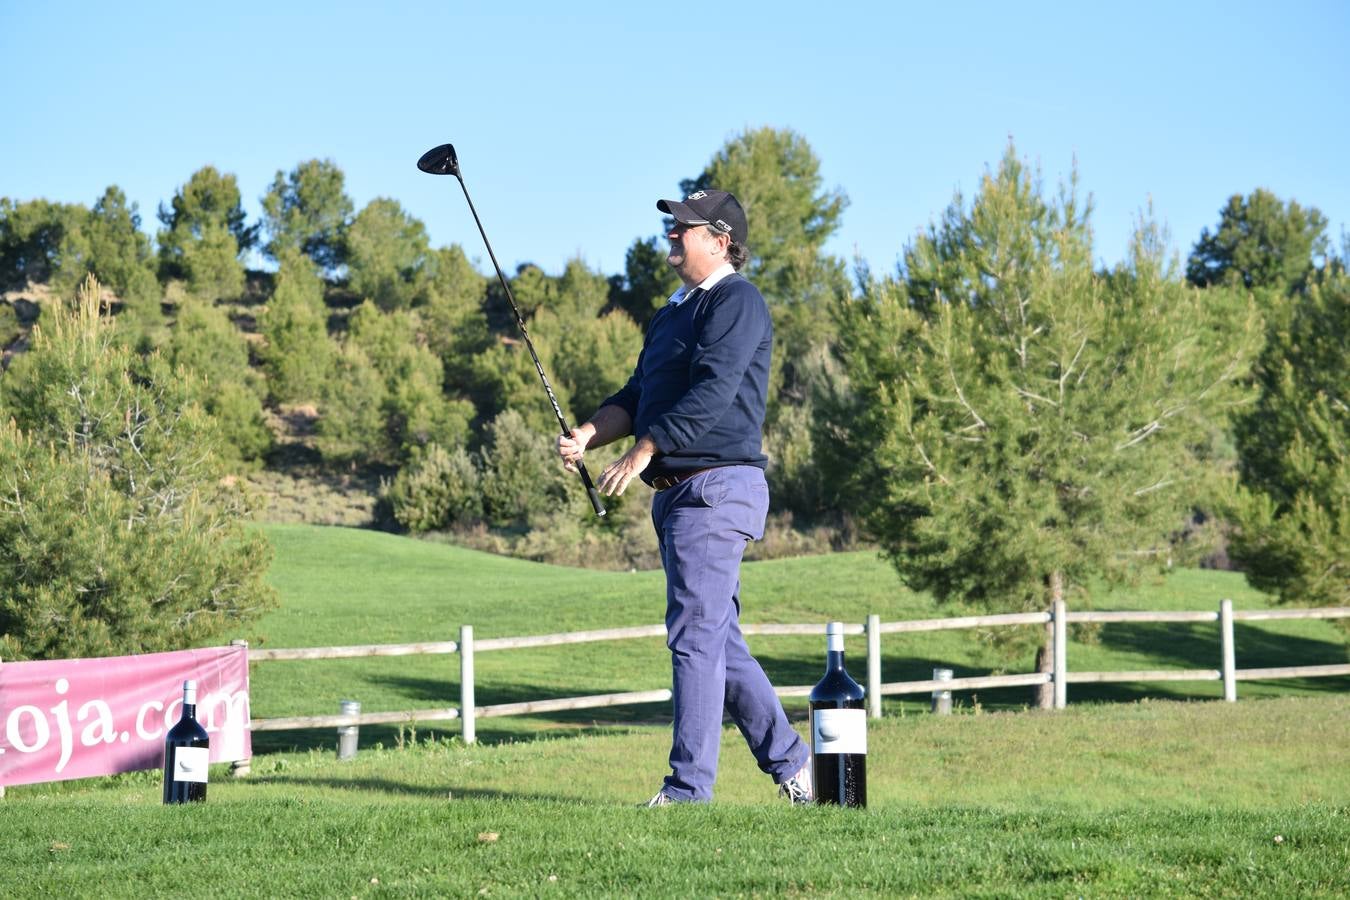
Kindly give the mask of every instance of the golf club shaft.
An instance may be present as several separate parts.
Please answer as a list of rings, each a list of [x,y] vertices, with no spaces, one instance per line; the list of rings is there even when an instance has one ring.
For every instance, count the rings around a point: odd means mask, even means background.
[[[571,437],[572,433],[554,392],[547,378],[538,355],[529,336],[525,323],[506,279],[499,265],[463,179],[457,170],[455,173],[488,252],[499,280],[505,292],[518,326],[553,409],[563,436]],[[584,462],[577,460],[577,469],[597,517],[604,516],[606,512]]]

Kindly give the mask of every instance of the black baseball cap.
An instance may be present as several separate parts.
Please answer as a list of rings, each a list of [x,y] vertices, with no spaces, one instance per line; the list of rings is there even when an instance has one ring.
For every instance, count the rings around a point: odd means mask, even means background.
[[[679,222],[686,225],[707,225],[716,230],[730,234],[733,243],[745,244],[749,225],[744,210],[735,196],[728,192],[716,190],[699,190],[691,194],[682,201],[660,199],[656,205],[659,210],[672,216]]]

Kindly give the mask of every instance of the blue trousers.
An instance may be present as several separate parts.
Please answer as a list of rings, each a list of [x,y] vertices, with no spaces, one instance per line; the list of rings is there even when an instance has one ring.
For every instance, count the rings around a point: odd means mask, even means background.
[[[795,775],[806,762],[810,751],[790,725],[769,680],[747,646],[739,626],[739,569],[747,541],[762,539],[768,506],[768,491],[763,471],[750,465],[715,468],[654,495],[652,513],[667,582],[667,643],[672,655],[674,719],[670,774],[662,791],[676,801],[710,801],[717,769],[724,712],[729,715],[744,737],[760,768],[779,784]]]

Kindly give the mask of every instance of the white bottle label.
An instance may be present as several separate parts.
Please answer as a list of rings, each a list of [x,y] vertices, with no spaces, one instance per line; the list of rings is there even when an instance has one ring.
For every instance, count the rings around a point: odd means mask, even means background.
[[[208,777],[209,749],[202,747],[176,747],[175,752],[175,759],[172,779],[179,782],[188,782],[207,783]]]
[[[862,709],[817,709],[812,714],[813,747],[816,754],[866,754],[866,711]]]

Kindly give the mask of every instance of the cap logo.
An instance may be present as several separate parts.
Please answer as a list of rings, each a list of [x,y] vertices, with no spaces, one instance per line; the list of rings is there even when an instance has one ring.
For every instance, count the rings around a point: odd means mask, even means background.
[[[703,199],[708,196],[706,191],[699,190],[689,195],[685,200],[691,201]]]
[[[721,231],[730,234],[732,230],[732,227],[722,219],[718,219],[713,224]]]

